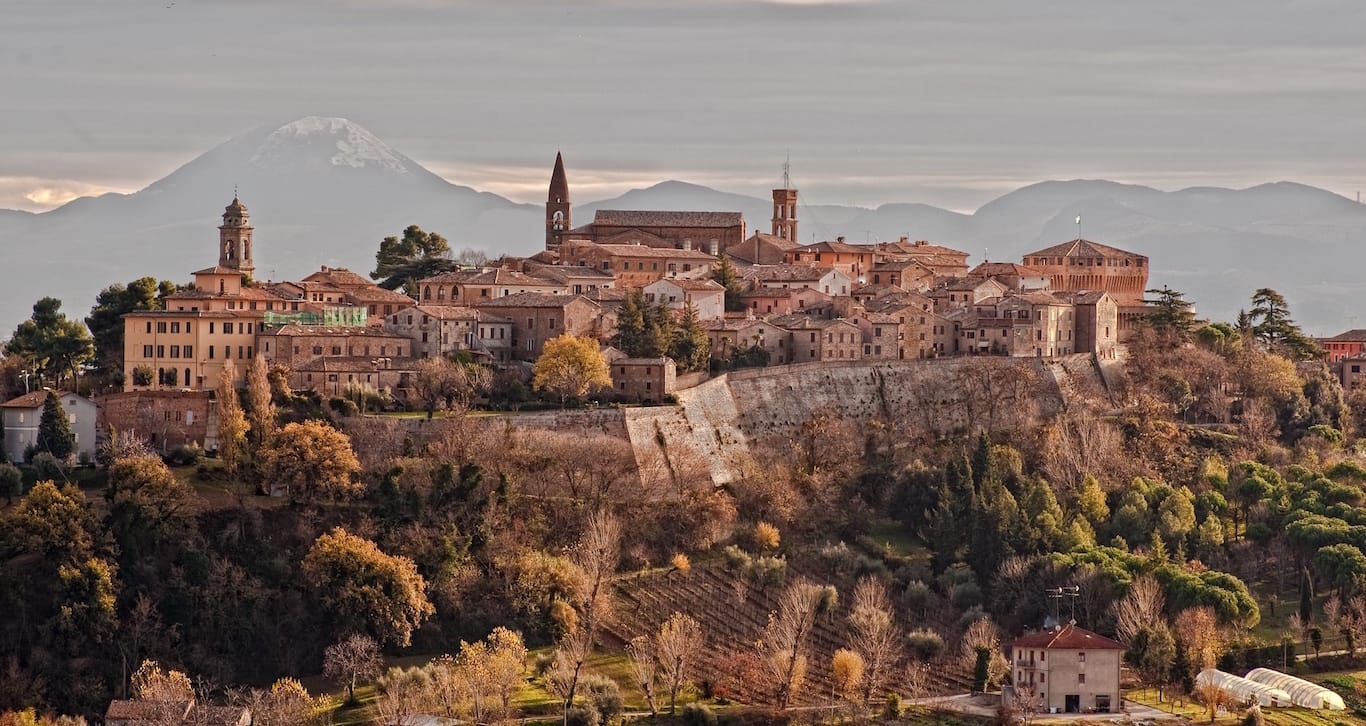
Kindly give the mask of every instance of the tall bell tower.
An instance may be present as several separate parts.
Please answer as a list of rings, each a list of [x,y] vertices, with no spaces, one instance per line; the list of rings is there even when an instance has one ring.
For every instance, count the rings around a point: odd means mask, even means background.
[[[223,216],[223,223],[219,228],[220,233],[218,266],[237,270],[246,275],[251,275],[255,270],[252,254],[252,242],[253,228],[250,224],[248,210],[235,195],[231,203],[226,207]]]
[[[555,249],[559,247],[565,234],[571,227],[571,207],[567,179],[561,154],[557,150],[546,206],[546,249]]]
[[[785,162],[783,166],[783,188],[772,190],[773,209],[771,235],[794,242],[798,242],[797,235],[798,231],[797,208],[798,190],[792,187],[790,180],[790,162]]]

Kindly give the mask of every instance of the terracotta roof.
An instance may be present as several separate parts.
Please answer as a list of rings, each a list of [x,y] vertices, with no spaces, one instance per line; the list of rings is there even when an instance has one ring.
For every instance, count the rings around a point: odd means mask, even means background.
[[[1040,277],[1047,276],[1046,272],[1038,268],[1026,266],[1021,264],[1006,262],[983,262],[967,273],[968,277],[1017,276],[1025,277],[1029,276]]]
[[[303,279],[307,281],[314,281],[327,282],[342,287],[348,287],[352,286],[363,287],[374,286],[373,282],[346,268],[336,268],[323,266],[319,271],[312,273]]]
[[[160,317],[229,318],[233,319],[242,318],[255,320],[264,317],[265,310],[138,310],[124,314],[123,318]]]
[[[1323,341],[1340,342],[1366,342],[1366,329],[1352,329],[1328,338],[1324,338],[1318,339]]]
[[[905,254],[916,256],[928,256],[967,257],[969,253],[940,245],[934,244],[921,240],[913,241],[902,241],[882,243],[878,245],[880,251]]]
[[[523,292],[480,302],[473,306],[477,309],[511,307],[562,308],[574,301],[581,299],[594,304],[583,295],[528,292]]]
[[[322,356],[310,359],[294,366],[295,371],[318,372],[347,372],[354,373],[361,372],[366,373],[382,371],[409,371],[414,360],[408,357],[384,356],[374,355],[372,356]],[[379,367],[374,362],[382,356],[391,359],[388,367]]]
[[[821,279],[831,272],[831,268],[819,268],[811,265],[795,264],[782,264],[780,265],[755,265],[746,272],[745,277],[765,282],[796,281],[812,281]]]
[[[453,305],[436,305],[424,304],[415,306],[416,310],[431,317],[439,320],[462,319],[478,319],[479,313],[472,307]]]
[[[420,284],[436,283],[440,284],[447,283],[451,284],[474,285],[481,284],[556,287],[557,283],[527,275],[517,271],[504,268],[489,269],[466,271],[454,271],[443,273],[421,280]]]
[[[597,210],[594,217],[593,225],[632,227],[729,227],[743,225],[743,215],[739,212],[648,211],[624,210]]]
[[[680,278],[664,278],[649,285],[668,283],[684,290],[718,292],[724,292],[725,288],[715,281],[709,278],[700,279]]]
[[[610,244],[629,245],[634,244],[662,248],[675,248],[676,246],[673,241],[647,231],[638,229],[627,229],[627,230],[597,238],[595,243],[604,244]]]
[[[0,404],[0,407],[9,408],[17,408],[30,409],[42,407],[44,405],[48,391],[42,390],[37,390],[20,396]],[[53,391],[60,400],[69,393],[61,391]]]
[[[609,271],[586,265],[538,265],[526,273],[533,277],[541,279],[545,279],[560,283],[564,283],[571,279],[583,279],[590,278],[600,280],[615,280],[615,275]]]
[[[752,243],[756,240],[762,243],[769,244],[784,250],[799,247],[799,243],[789,239],[766,233],[759,232],[755,232],[744,242]],[[739,247],[743,247],[745,243],[743,242],[737,245],[733,245],[732,249]]]
[[[771,328],[777,327],[770,322],[759,318],[719,318],[701,321],[702,327],[707,330],[719,332],[726,331],[739,331],[759,325],[765,325]]]
[[[240,275],[244,274],[242,270],[218,265],[196,271],[190,274],[197,275],[208,275],[212,274],[229,275]]]
[[[414,299],[402,293],[371,285],[361,288],[344,290],[345,296],[360,301],[382,303],[411,304],[417,303]]]
[[[1045,291],[1029,291],[1027,292],[1018,292],[1008,295],[1003,298],[1003,302],[1007,302],[1013,300],[1018,300],[1033,305],[1066,305],[1067,301],[1061,299]]]
[[[259,333],[263,335],[282,336],[333,336],[346,337],[365,336],[408,339],[404,336],[388,332],[379,327],[339,326],[316,326],[290,323],[277,327],[264,326]]]
[[[584,292],[584,297],[592,301],[599,302],[619,302],[624,301],[629,293],[629,291],[623,288],[598,288]]]
[[[1073,650],[1125,650],[1125,646],[1119,642],[1073,625],[1069,624],[1055,629],[1026,634],[1014,640],[1011,644],[1012,648],[1066,649]]]
[[[1097,291],[1055,292],[1050,293],[1064,300],[1067,300],[1075,304],[1096,304],[1102,298],[1108,295],[1107,291],[1101,290]]]
[[[1038,256],[1087,257],[1135,257],[1147,260],[1146,256],[1083,239],[1076,239],[1040,250],[1024,254],[1025,258]]]
[[[818,318],[802,313],[792,313],[767,319],[769,323],[777,327],[788,330],[822,329],[840,324],[856,327],[853,323],[843,319]]]
[[[618,256],[670,258],[677,259],[693,259],[715,261],[714,257],[697,249],[689,250],[666,248],[659,248],[643,245],[597,244],[598,247],[611,254]]]
[[[977,290],[985,286],[993,286],[999,289],[1000,293],[1006,291],[1008,288],[1000,282],[990,278],[977,278],[966,277],[962,278],[952,278],[935,290],[956,291],[964,291]]]
[[[855,245],[837,240],[835,241],[822,241],[794,248],[793,252],[827,252],[858,254],[871,254],[875,251],[871,245]]]
[[[932,302],[930,298],[914,293],[898,292],[887,295],[883,295],[869,300],[864,303],[865,310],[883,312],[909,308],[923,312],[927,312],[926,307],[932,307]]]

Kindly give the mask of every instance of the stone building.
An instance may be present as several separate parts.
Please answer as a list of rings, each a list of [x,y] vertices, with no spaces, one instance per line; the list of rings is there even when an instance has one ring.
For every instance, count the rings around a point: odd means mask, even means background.
[[[512,327],[510,354],[511,360],[534,361],[540,354],[546,341],[566,333],[602,340],[610,337],[615,327],[615,307],[610,315],[606,314],[602,306],[582,295],[561,295],[530,293],[520,293],[483,302],[472,306],[481,313],[510,320]]]
[[[660,402],[675,391],[677,374],[675,361],[668,357],[645,358],[618,357],[609,361],[609,368],[613,389],[619,396],[631,400],[654,403]]]
[[[610,272],[614,275],[616,287],[627,289],[643,287],[654,281],[667,278],[687,278],[696,279],[710,277],[716,259],[710,254],[686,247],[677,249],[656,247],[640,244],[601,244],[570,239],[559,250],[561,263],[565,265],[591,267]]]
[[[572,228],[572,212],[568,183],[562,156],[557,152],[546,204],[546,249],[557,249],[572,241],[595,242],[605,244],[634,244],[679,250],[686,249],[704,251],[714,258],[723,250],[744,240],[746,236],[745,222],[740,212],[639,211],[635,210],[597,210],[592,223]]]
[[[769,315],[781,315],[798,312],[814,305],[831,302],[832,296],[824,293],[814,287],[766,287],[760,286],[740,294],[741,301],[749,313],[756,316]]]
[[[799,245],[795,241],[760,232],[755,232],[748,239],[724,249],[724,253],[738,264],[783,264],[785,254]]]
[[[1366,352],[1366,330],[1360,329],[1353,329],[1331,337],[1315,339],[1317,343],[1325,352],[1329,363],[1337,364],[1347,358],[1359,358]]]
[[[871,246],[847,244],[842,236],[833,241],[824,241],[794,248],[785,252],[784,259],[785,264],[814,266],[823,269],[831,269],[840,270],[850,281],[863,281],[875,262],[875,251]]]
[[[1044,272],[1049,278],[1049,289],[1055,292],[1106,291],[1121,306],[1142,306],[1149,273],[1148,257],[1083,239],[1076,239],[1071,241],[1026,254],[1023,258],[1023,265]]]
[[[968,253],[941,245],[932,244],[923,240],[912,241],[903,235],[897,242],[878,243],[873,246],[877,261],[911,260],[919,263],[928,269],[938,278],[948,278],[964,276],[968,270],[967,260]]]
[[[48,391],[39,389],[0,404],[0,414],[3,418],[3,447],[9,461],[24,462],[26,451],[37,443],[39,429]],[[64,410],[74,439],[73,453],[78,461],[93,462],[97,446],[97,408],[95,403],[89,399],[74,393],[57,391],[56,395]]]
[[[936,277],[934,271],[917,260],[910,259],[880,261],[873,264],[867,280],[868,284],[876,286],[883,285],[897,287],[907,290],[926,290],[933,287]]]
[[[785,264],[778,265],[754,265],[743,272],[743,280],[753,288],[787,289],[811,288],[831,297],[850,294],[852,287],[850,277],[840,269],[804,264]]]
[[[790,334],[792,356],[790,361],[795,363],[832,360],[845,361],[862,359],[863,334],[859,327],[848,320],[821,318],[798,313],[771,318],[769,322]]]
[[[566,294],[568,286],[564,283],[532,276],[516,271],[500,267],[446,272],[419,281],[418,286],[421,304],[434,305],[472,305],[495,298],[524,293]]]
[[[1026,291],[1031,290],[1044,290],[1049,288],[1050,277],[1045,271],[1014,263],[1000,262],[983,262],[968,272],[965,277],[979,279],[994,278],[1014,290]]]
[[[652,303],[660,303],[676,313],[681,313],[689,304],[694,308],[699,319],[704,320],[723,317],[725,310],[725,288],[711,279],[669,279],[665,278],[646,285],[643,289],[645,300]]]
[[[765,349],[769,355],[769,365],[783,365],[792,362],[790,345],[791,333],[761,318],[728,318],[706,321],[703,325],[707,331],[712,359],[719,361],[727,360],[738,350],[754,347]]]
[[[1043,711],[1051,713],[1108,713],[1121,711],[1123,706],[1120,684],[1121,659],[1126,649],[1122,644],[1071,624],[1021,636],[1010,644],[1007,656],[1013,675],[1011,690],[1016,694],[1025,689],[1030,689],[1037,695]]]
[[[447,305],[420,305],[412,309],[392,315],[385,322],[384,327],[386,331],[409,339],[415,358],[447,356],[460,352],[467,352],[487,362],[505,363],[511,360],[513,328],[511,319],[481,312],[471,307]]]
[[[894,317],[898,325],[896,359],[912,358],[921,359],[935,356],[933,300],[918,293],[901,291],[880,296],[862,303],[863,309],[870,313],[879,313]]]
[[[195,445],[211,451],[217,448],[214,402],[211,391],[135,390],[101,396],[96,401],[98,409],[98,429],[106,431],[115,430],[143,439],[155,450],[165,453],[181,445]]]

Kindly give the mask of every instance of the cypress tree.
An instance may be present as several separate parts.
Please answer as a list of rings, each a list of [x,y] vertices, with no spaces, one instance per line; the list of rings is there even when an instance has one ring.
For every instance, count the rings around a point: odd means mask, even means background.
[[[700,370],[706,367],[710,358],[710,344],[705,327],[703,328],[695,307],[690,302],[685,307],[682,315],[678,321],[669,356],[677,363],[679,370],[684,371]]]
[[[632,357],[642,357],[646,326],[643,294],[638,289],[628,293],[618,310],[617,331],[612,340],[612,345]]]
[[[1300,591],[1299,614],[1302,622],[1306,624],[1310,623],[1312,619],[1313,605],[1313,585],[1310,573],[1307,567],[1302,569],[1302,574],[1300,586]]]
[[[71,455],[75,447],[75,438],[70,428],[69,421],[63,406],[53,391],[48,391],[41,416],[36,444],[37,451],[50,453],[59,460],[64,460]]]

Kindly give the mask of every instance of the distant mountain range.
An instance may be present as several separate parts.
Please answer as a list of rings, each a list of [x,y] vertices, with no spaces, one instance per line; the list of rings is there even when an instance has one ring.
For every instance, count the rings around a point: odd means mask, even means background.
[[[8,334],[40,296],[63,298],[68,316],[84,317],[102,287],[146,274],[179,281],[215,261],[218,219],[237,186],[256,226],[258,278],[296,279],[325,264],[369,273],[379,240],[413,223],[444,234],[454,246],[478,248],[493,254],[528,254],[542,248],[544,208],[447,182],[346,119],[309,117],[275,128],[260,128],[224,142],[139,192],[78,199],[40,215],[0,209],[0,243],[7,272],[0,307],[0,335]],[[1328,334],[1366,323],[1356,317],[1366,298],[1366,206],[1323,190],[1285,181],[1245,189],[1191,188],[1173,192],[1100,180],[1043,181],[1004,195],[968,215],[916,203],[885,204],[875,208],[803,204],[798,211],[801,239],[891,240],[903,235],[969,251],[972,265],[984,259],[1018,261],[1024,253],[1077,237],[1076,215],[1081,215],[1083,237],[1150,256],[1153,272],[1151,284],[1184,290],[1205,318],[1230,320],[1258,287],[1274,287],[1287,296],[1295,316],[1313,333]],[[574,206],[574,223],[587,223],[597,209],[741,211],[751,230],[768,231],[770,201],[676,181],[667,181],[614,198]]]

